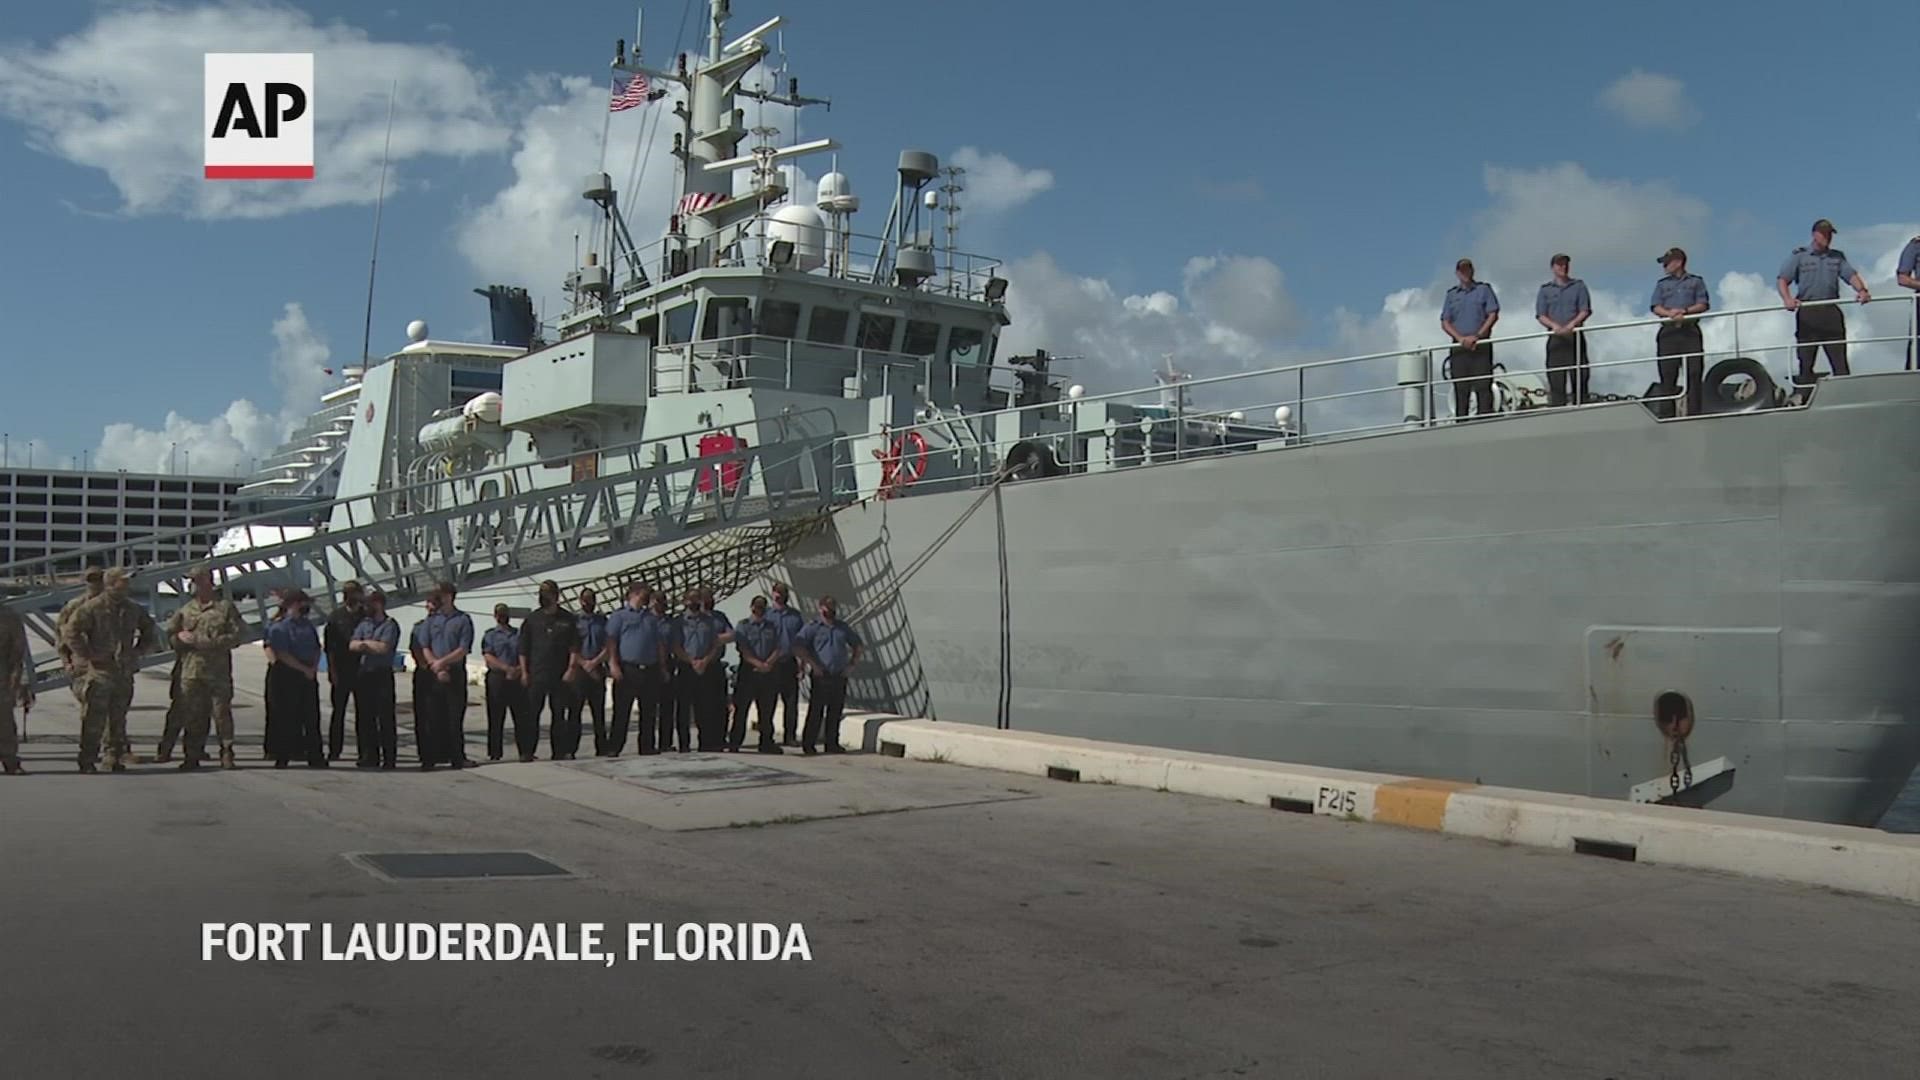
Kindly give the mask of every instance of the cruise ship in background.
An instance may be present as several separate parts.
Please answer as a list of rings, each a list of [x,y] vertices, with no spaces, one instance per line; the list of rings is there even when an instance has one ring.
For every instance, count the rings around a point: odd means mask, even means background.
[[[815,104],[770,54],[771,21],[730,40],[728,4],[713,0],[702,53],[652,67],[619,45],[613,64],[675,94],[679,187],[660,241],[636,246],[611,178],[583,167],[582,193],[601,217],[589,253],[567,282],[571,304],[543,342],[522,290],[492,286],[493,342],[440,341],[416,321],[405,345],[355,373],[241,491],[298,501],[310,519],[214,562],[325,592],[347,576],[377,582],[405,603],[441,574],[462,582],[465,609],[526,604],[540,579],[614,588],[633,578],[716,586],[736,608],[775,579],[792,582],[801,600],[836,595],[872,645],[852,687],[854,705],[936,719],[1302,763],[1858,824],[1877,821],[1920,758],[1920,412],[1920,372],[1877,371],[1824,381],[1804,404],[1780,392],[1788,354],[1710,356],[1703,413],[1668,419],[1636,397],[1568,409],[1535,408],[1525,374],[1502,378],[1502,414],[1464,425],[1444,419],[1438,351],[1374,355],[1196,381],[1171,370],[1136,392],[1088,395],[1043,355],[999,356],[1008,283],[998,262],[957,248],[952,207],[965,181],[927,152],[904,150],[884,198],[865,206],[839,171],[793,191],[789,163],[837,148],[829,138],[784,145],[745,118],[754,101],[797,109]],[[145,570],[156,583],[188,567]],[[1654,334],[1639,324],[1594,333]]]

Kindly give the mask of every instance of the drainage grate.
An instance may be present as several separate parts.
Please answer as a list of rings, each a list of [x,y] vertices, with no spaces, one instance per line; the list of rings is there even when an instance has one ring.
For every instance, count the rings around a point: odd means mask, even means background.
[[[1270,796],[1270,805],[1272,809],[1296,813],[1312,814],[1314,810],[1314,801],[1278,796]]]
[[[1047,766],[1047,776],[1051,779],[1072,782],[1078,782],[1080,778],[1080,773],[1078,769],[1055,766]]]
[[[359,854],[350,857],[375,873],[395,880],[435,880],[569,877],[571,872],[530,852],[508,851],[504,852],[411,852]]]
[[[1637,853],[1637,845],[1618,842],[1575,838],[1573,842],[1574,851],[1578,853],[1616,859],[1624,861],[1636,861]]]
[[[880,753],[884,756],[897,757],[904,757],[906,747],[901,743],[882,740],[879,746]]]

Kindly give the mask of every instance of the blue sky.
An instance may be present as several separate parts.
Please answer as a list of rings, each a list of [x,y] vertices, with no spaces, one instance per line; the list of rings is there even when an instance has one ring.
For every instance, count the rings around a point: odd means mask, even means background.
[[[910,145],[973,163],[961,246],[1010,259],[1017,342],[1085,356],[1085,381],[1105,389],[1138,383],[1161,351],[1202,373],[1392,346],[1429,333],[1452,259],[1471,253],[1515,313],[1528,307],[1551,250],[1564,246],[1620,318],[1642,309],[1657,250],[1679,241],[1709,282],[1761,300],[1773,269],[1819,215],[1839,223],[1839,243],[1867,270],[1920,226],[1920,96],[1915,96],[1913,4],[1875,1],[1814,12],[1784,3],[1703,4],[1153,4],[1126,9],[1074,0],[976,0],[960,7],[838,0],[794,6],[735,0],[735,32],[778,12],[801,90],[835,100],[803,118],[803,137],[832,135],[877,227],[897,151]],[[382,240],[373,351],[395,348],[408,318],[427,317],[439,337],[482,333],[485,309],[471,287],[508,280],[552,297],[571,250],[579,177],[594,169],[611,39],[633,35],[631,3],[374,2],[300,5],[10,4],[0,41],[0,315],[6,319],[0,422],[17,459],[30,438],[41,462],[82,454],[128,468],[162,465],[171,444],[200,448],[197,464],[230,469],[267,447],[360,346],[374,187],[388,80],[401,79],[395,167]],[[320,181],[210,194],[199,175],[200,52],[267,48],[316,52]],[[661,0],[647,8],[647,56],[666,62],[683,4]],[[623,180],[634,133],[618,128],[611,172]],[[669,161],[655,159],[643,198],[661,199]],[[632,223],[644,243],[660,226],[645,214]]]

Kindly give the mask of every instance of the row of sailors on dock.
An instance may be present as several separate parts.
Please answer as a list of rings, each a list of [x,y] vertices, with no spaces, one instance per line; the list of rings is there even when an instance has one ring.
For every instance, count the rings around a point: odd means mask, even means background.
[[[504,758],[508,719],[519,761],[537,760],[543,714],[548,715],[549,753],[553,760],[576,759],[590,712],[596,756],[617,757],[626,752],[637,712],[637,751],[643,755],[675,751],[738,752],[746,745],[750,717],[757,718],[757,751],[775,755],[794,745],[806,753],[838,753],[848,677],[865,645],[856,631],[840,618],[832,596],[821,597],[810,620],[792,606],[786,584],[751,599],[751,615],[736,623],[716,607],[711,590],[689,589],[678,612],[670,609],[668,596],[643,582],[629,586],[624,605],[607,615],[598,611],[593,589],[581,589],[577,611],[562,607],[560,585],[548,580],[539,586],[538,605],[516,627],[508,604],[496,605],[493,625],[477,635],[472,617],[458,607],[456,587],[443,581],[427,598],[428,611],[407,636],[419,769],[470,765],[465,734],[468,659],[477,648],[486,671],[487,760]],[[310,621],[311,599],[302,591],[287,592],[265,634],[268,657],[267,755],[280,768],[299,758],[319,768],[343,756],[348,710],[353,714],[357,767],[392,769],[398,767],[394,656],[401,648],[401,632],[380,591],[349,582],[323,628]],[[324,736],[319,716],[322,655],[333,708]],[[804,726],[797,729],[801,675],[810,686]],[[730,685],[726,657],[730,646],[738,662]],[[785,734],[776,740],[776,701]]]
[[[1790,252],[1775,275],[1783,307],[1794,312],[1797,367],[1793,375],[1796,400],[1803,402],[1819,376],[1814,368],[1823,350],[1833,376],[1849,375],[1845,314],[1838,305],[1818,302],[1838,300],[1843,285],[1849,285],[1860,304],[1872,299],[1863,279],[1841,250],[1833,247],[1834,225],[1824,217],[1813,224],[1809,243]],[[1673,246],[1656,259],[1666,273],[1654,283],[1648,310],[1663,321],[1656,333],[1659,381],[1649,395],[1660,397],[1662,415],[1673,416],[1682,363],[1687,369],[1685,396],[1688,415],[1700,413],[1705,347],[1698,318],[1712,307],[1705,279],[1689,272],[1686,251]],[[1455,264],[1458,283],[1447,291],[1440,315],[1441,327],[1451,342],[1446,375],[1453,385],[1455,417],[1494,413],[1492,333],[1501,309],[1491,285],[1476,279],[1474,264],[1464,257]],[[1591,297],[1585,282],[1571,276],[1571,257],[1556,253],[1550,260],[1551,279],[1538,288],[1534,318],[1549,334],[1544,351],[1550,407],[1590,401],[1588,358],[1582,327],[1592,315]],[[1902,250],[1896,271],[1897,284],[1920,294],[1920,235]],[[1915,367],[1914,344],[1909,341],[1906,367]],[[1920,318],[1920,295],[1915,296],[1916,318]]]

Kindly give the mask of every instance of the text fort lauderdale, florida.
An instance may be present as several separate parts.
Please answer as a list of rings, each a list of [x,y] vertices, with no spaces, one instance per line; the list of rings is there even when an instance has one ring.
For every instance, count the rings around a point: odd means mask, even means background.
[[[318,960],[547,960],[613,964],[618,954],[603,947],[606,924],[422,923],[262,923],[202,923],[202,960],[308,960],[311,942],[318,940]],[[776,961],[813,959],[802,924],[742,923],[626,923],[625,960],[745,960]]]

